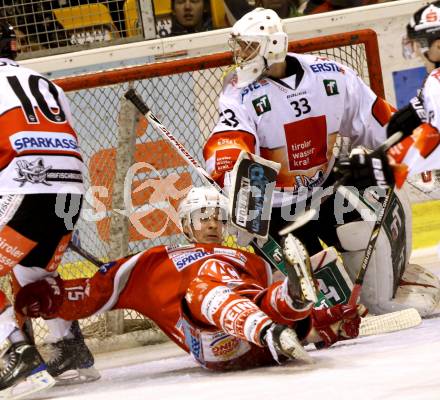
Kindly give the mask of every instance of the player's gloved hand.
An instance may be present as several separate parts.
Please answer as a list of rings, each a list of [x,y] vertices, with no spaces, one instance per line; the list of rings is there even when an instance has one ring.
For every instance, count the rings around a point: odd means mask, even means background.
[[[361,318],[367,314],[368,310],[361,304],[355,305],[339,304],[330,308],[318,309],[313,309],[311,314],[312,324],[312,328],[306,338],[307,341],[315,343],[320,342],[324,342],[324,347],[328,347],[338,341],[357,337],[359,334],[359,327],[361,322]]]
[[[358,148],[350,154],[350,158],[341,160],[336,164],[333,170],[335,175],[336,180],[341,182],[346,186],[353,186],[360,190],[373,186],[387,189],[394,185],[394,177],[392,169],[388,162],[387,155],[383,152],[376,151],[372,153],[358,152]]]
[[[392,136],[396,132],[400,131],[404,133],[405,137],[411,135],[416,128],[420,125],[427,120],[425,111],[423,105],[419,97],[415,97],[410,100],[408,105],[397,111],[393,114],[388,124],[387,129],[387,135],[388,137]]]
[[[59,276],[55,277],[47,277],[41,280],[26,285],[19,290],[16,297],[14,306],[15,311],[27,317],[36,318],[36,317],[51,318],[59,309],[63,301],[64,288],[63,281]]]

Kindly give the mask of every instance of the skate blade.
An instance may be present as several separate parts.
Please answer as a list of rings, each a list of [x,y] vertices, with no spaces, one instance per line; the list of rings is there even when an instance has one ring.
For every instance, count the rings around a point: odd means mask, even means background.
[[[101,375],[99,373],[94,367],[90,367],[90,368],[71,370],[66,371],[60,375],[55,378],[56,382],[56,386],[60,386],[73,385],[82,383],[95,381],[100,379]]]
[[[0,391],[0,399],[15,400],[22,399],[30,395],[50,388],[55,385],[55,379],[45,370],[36,373],[32,375],[12,386],[4,390]]]
[[[280,344],[284,352],[290,357],[294,359],[302,361],[309,364],[313,364],[314,363],[313,359],[304,348],[300,342],[294,331],[289,329],[284,332],[280,337]]]
[[[299,241],[290,234],[288,234],[285,240],[284,249],[284,255],[289,263],[294,267],[299,279],[304,298],[313,303],[317,303],[318,300],[316,292],[316,288],[310,273],[311,270],[310,265],[305,265],[310,263],[310,259],[303,246],[298,243]]]

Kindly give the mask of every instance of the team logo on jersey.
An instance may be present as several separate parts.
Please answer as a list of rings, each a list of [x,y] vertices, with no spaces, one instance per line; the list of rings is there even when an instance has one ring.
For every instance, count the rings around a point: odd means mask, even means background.
[[[339,93],[336,80],[324,80],[323,83],[328,97],[329,96],[335,95],[339,94]]]
[[[20,188],[27,182],[34,184],[39,184],[39,183],[51,186],[51,184],[46,181],[48,172],[52,168],[51,166],[47,167],[44,166],[43,158],[39,158],[34,161],[30,162],[25,160],[18,160],[16,164],[17,166],[18,178],[14,178],[14,180],[20,182]]]
[[[76,140],[72,135],[65,133],[41,132],[38,133],[34,132],[28,132],[20,132],[10,136],[11,147],[18,153],[26,151],[67,151],[79,154],[78,144]]]
[[[170,258],[178,271],[180,271],[194,263],[199,260],[211,254],[211,253],[200,248],[189,251],[178,252],[170,254]]]
[[[250,93],[260,88],[269,84],[269,82],[265,79],[261,79],[261,80],[253,82],[246,87],[242,89],[241,94],[241,101],[243,102],[245,96]]]
[[[253,105],[256,112],[258,116],[266,112],[271,111],[271,105],[270,103],[267,94],[256,99],[252,100]]]
[[[323,62],[321,63],[311,64],[310,66],[311,70],[315,73],[324,72],[339,72],[344,74],[346,72],[343,68],[332,62]]]

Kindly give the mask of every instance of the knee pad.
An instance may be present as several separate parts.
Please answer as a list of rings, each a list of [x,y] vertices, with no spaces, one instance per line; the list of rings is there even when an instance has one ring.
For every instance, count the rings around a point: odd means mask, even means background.
[[[402,277],[394,298],[394,301],[407,307],[413,307],[417,309],[422,317],[428,316],[436,312],[436,308],[440,301],[440,281],[438,277],[423,267],[417,264],[408,264]]]

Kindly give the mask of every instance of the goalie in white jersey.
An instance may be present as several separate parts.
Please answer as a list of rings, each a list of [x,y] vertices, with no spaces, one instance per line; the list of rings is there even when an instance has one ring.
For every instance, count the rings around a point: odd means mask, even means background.
[[[349,138],[352,145],[375,149],[387,139],[386,127],[394,108],[378,96],[348,67],[320,56],[287,53],[287,36],[283,29],[282,22],[274,11],[258,8],[247,14],[234,24],[230,40],[237,67],[225,79],[219,101],[220,117],[204,148],[204,156],[208,170],[216,181],[227,188],[231,181],[231,170],[241,150],[281,163],[281,168],[277,181],[269,233],[279,241],[278,231],[292,222],[297,204],[309,196],[315,188],[333,185],[332,169],[335,161],[337,135]],[[416,306],[423,315],[429,314],[440,297],[436,296],[419,305],[419,296],[415,299],[399,295],[400,279],[408,265],[411,239],[411,213],[406,197],[400,193],[393,197],[393,217],[384,222],[388,225],[381,233],[366,275],[361,300],[372,312],[381,313]],[[295,231],[295,235],[305,244],[310,254],[315,254],[322,249],[320,240],[342,252],[349,274],[354,278],[360,268],[363,252],[367,246],[372,223],[360,220],[359,209],[347,212],[336,196],[335,201],[329,200],[321,204],[319,219],[311,221],[303,227]],[[385,181],[394,179],[384,153],[372,159],[371,155],[358,158],[351,184],[361,189],[371,186],[382,187]],[[382,173],[375,174],[372,164],[381,166]]]
[[[16,294],[21,287],[43,278],[49,288],[59,278],[56,270],[72,235],[73,227],[79,216],[84,191],[82,173],[84,166],[78,145],[76,134],[72,126],[72,118],[65,94],[61,89],[39,73],[21,66],[14,61],[16,57],[16,39],[13,27],[3,22],[0,26],[0,85],[2,94],[0,105],[0,275],[4,276],[12,271],[14,283],[13,290]],[[92,372],[94,380],[99,376],[93,369],[93,357],[85,344],[77,323],[56,319],[49,322],[55,357],[48,360],[46,365],[30,339],[22,329],[23,321],[17,322],[13,310],[4,293],[0,291],[0,343],[6,352],[4,356],[5,366],[0,372],[0,390],[7,393],[10,398],[14,398],[13,388],[26,378],[36,385],[49,385],[55,382],[48,372],[55,377],[69,370],[85,369]]]

